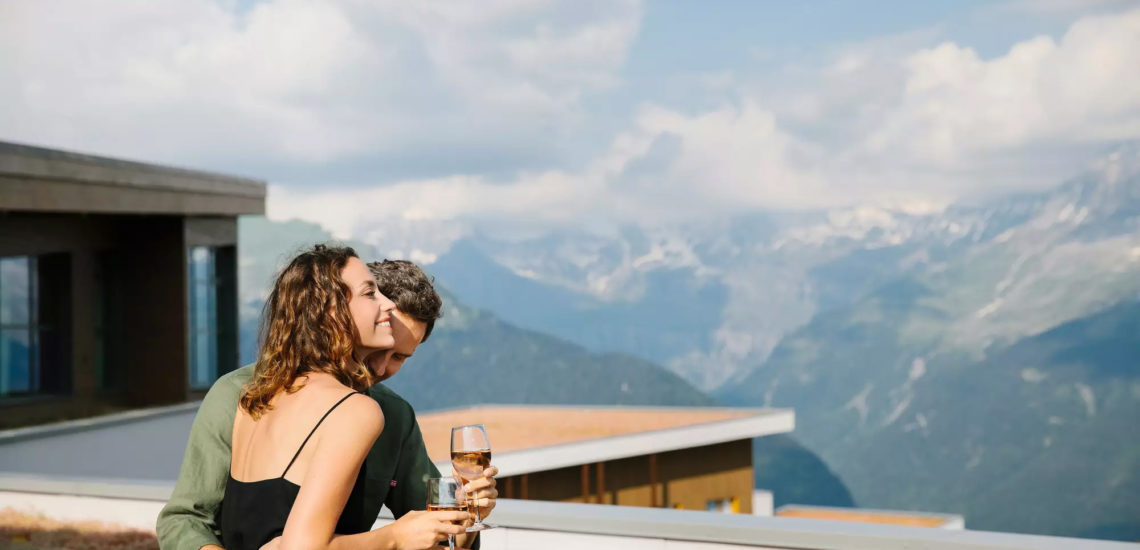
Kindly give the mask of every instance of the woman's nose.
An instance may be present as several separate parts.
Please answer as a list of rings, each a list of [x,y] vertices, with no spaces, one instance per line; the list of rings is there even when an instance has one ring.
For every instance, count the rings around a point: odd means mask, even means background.
[[[387,297],[381,294],[381,306],[382,310],[387,312],[396,309],[395,303]]]

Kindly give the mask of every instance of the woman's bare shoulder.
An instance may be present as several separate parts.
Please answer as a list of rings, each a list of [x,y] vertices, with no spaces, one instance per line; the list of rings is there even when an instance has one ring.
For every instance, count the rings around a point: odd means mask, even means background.
[[[383,413],[380,405],[366,394],[362,393],[355,393],[348,398],[342,406],[350,407],[353,412],[370,418],[383,419]]]
[[[334,424],[338,430],[346,430],[357,433],[374,433],[378,436],[384,425],[384,415],[378,403],[365,394],[351,394],[339,407],[341,413],[335,415]]]

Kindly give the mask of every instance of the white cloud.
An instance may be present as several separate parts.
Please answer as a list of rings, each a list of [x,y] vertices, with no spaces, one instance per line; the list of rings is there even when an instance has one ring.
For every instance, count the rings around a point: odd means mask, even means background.
[[[535,223],[540,225],[554,223],[567,223],[591,207],[597,192],[584,188],[582,179],[574,179],[557,172],[532,175],[511,184],[493,184],[474,176],[460,176],[429,180],[418,180],[367,189],[344,188],[320,191],[294,191],[282,186],[270,186],[267,213],[270,218],[281,220],[300,219],[319,223],[339,238],[358,236],[384,236],[389,229],[374,226],[393,224],[411,227],[438,227],[460,219],[490,221],[506,216],[517,224]],[[462,236],[464,231],[452,231],[454,237]]]
[[[779,130],[772,114],[749,102],[692,117],[653,105],[644,109],[633,130],[616,137],[607,153],[579,172],[553,171],[520,174],[507,182],[494,182],[474,175],[411,181],[364,190],[346,188],[313,193],[275,187],[270,192],[269,215],[278,219],[300,218],[318,222],[341,236],[368,234],[368,226],[375,223],[376,213],[363,205],[374,205],[388,220],[437,223],[461,219],[486,225],[505,218],[517,226],[587,226],[593,223],[664,223],[704,217],[711,212],[743,212],[773,206],[794,208],[820,205],[819,193],[827,190],[822,180],[809,168],[808,148]]]
[[[817,169],[829,191],[820,196],[871,203],[920,201],[942,204],[965,198],[1050,187],[1086,168],[1088,161],[1121,142],[1140,139],[1140,73],[1130,68],[1140,65],[1140,9],[1126,12],[1077,18],[1061,37],[1038,36],[1012,45],[1004,54],[985,59],[967,45],[938,40],[938,29],[922,29],[843,47],[824,60],[811,59],[746,90],[747,95],[764,98],[784,132],[822,151]]]
[[[291,156],[316,160],[360,150],[369,132],[346,126],[336,109],[323,109],[313,99],[354,93],[351,75],[356,71],[376,71],[383,63],[383,55],[370,49],[367,40],[330,4],[292,0],[257,5],[247,16],[238,16],[209,1],[94,4],[25,3],[9,7],[3,25],[1,79],[12,84],[3,89],[5,138],[141,158],[191,159],[242,154]]]
[[[427,158],[425,151],[466,147],[507,154],[518,148],[511,140],[537,138],[574,121],[580,97],[612,85],[640,23],[641,7],[637,0],[586,5],[568,1],[394,2],[267,0],[242,13],[228,2],[204,0],[158,0],[151,2],[38,2],[4,3],[0,20],[0,118],[2,138],[147,160],[214,165],[250,158],[264,162],[322,162],[381,151]]]
[[[244,12],[211,0],[157,0],[148,2],[0,3],[0,130],[4,138],[149,160],[215,166],[229,158],[332,166],[352,156],[408,154],[427,164],[446,164],[454,151],[501,161],[522,148],[546,148],[556,157],[560,137],[583,122],[584,97],[620,88],[623,64],[642,23],[640,1],[498,0],[485,2],[268,0]],[[695,112],[690,106],[646,103],[593,159],[569,168],[527,169],[493,176],[459,165],[443,177],[415,177],[393,184],[382,163],[362,163],[354,178],[371,169],[384,187],[335,186],[320,190],[275,184],[269,198],[273,217],[315,220],[339,234],[398,240],[429,255],[471,230],[509,222],[525,231],[553,225],[579,225],[602,231],[607,224],[661,224],[770,208],[825,208],[865,204],[944,204],[973,192],[1051,185],[1077,169],[1092,149],[1140,134],[1140,17],[1139,11],[1081,18],[1058,40],[1043,36],[1016,44],[1004,55],[985,60],[967,46],[949,42],[925,48],[937,31],[922,29],[851,46],[776,76],[792,84],[750,85],[739,70],[717,70],[694,104],[717,106]],[[432,237],[419,236],[412,226],[433,227]]]
[[[983,61],[972,50],[950,43],[885,59],[882,47],[857,48],[850,58],[840,56],[818,69],[821,87],[812,114],[785,109],[794,102],[776,102],[772,109],[748,93],[705,112],[689,113],[662,105],[644,104],[627,130],[614,137],[607,151],[577,170],[552,170],[505,177],[460,176],[405,182],[368,191],[344,190],[290,195],[282,190],[270,209],[278,217],[298,216],[317,221],[344,234],[366,234],[372,216],[354,211],[361,204],[389,205],[402,224],[458,222],[442,233],[455,237],[508,220],[518,229],[572,225],[595,233],[623,223],[650,226],[705,219],[768,208],[801,209],[876,205],[856,212],[910,211],[915,204],[928,211],[973,193],[1055,185],[1086,163],[1087,148],[1140,137],[1140,73],[1126,69],[1140,65],[1140,10],[1112,17],[1090,17],[1077,21],[1058,43],[1043,36],[1014,45],[1006,55]],[[838,92],[831,89],[873,74],[884,76],[874,86]],[[836,125],[832,133],[851,136],[848,140],[818,139],[815,132],[830,121]],[[451,241],[437,237],[434,243],[415,243],[426,252],[440,252]],[[858,224],[864,232],[885,222],[860,218]],[[1042,154],[1039,148],[1048,146],[1066,153]],[[915,39],[906,35],[891,43]]]
[[[678,150],[665,178],[651,185],[671,187],[676,196],[691,208],[696,200],[724,210],[744,209],[749,210],[765,207],[790,208],[821,205],[818,193],[825,190],[824,182],[814,170],[821,159],[816,157],[817,151],[780,128],[774,114],[747,99],[740,106],[729,106],[693,117],[658,108],[649,109],[638,119],[641,130],[655,136],[674,136],[679,142]]]
[[[1079,145],[1140,137],[1140,55],[1140,9],[1120,15],[1091,17],[1077,21],[1058,43],[1045,35],[1014,45],[1006,55],[990,60],[981,60],[974,50],[948,42],[916,53],[907,59],[908,77],[900,105],[888,114],[864,145],[870,155],[900,155],[903,162],[914,162],[934,169],[960,167],[985,154],[1015,152],[1020,148],[1056,143]]]

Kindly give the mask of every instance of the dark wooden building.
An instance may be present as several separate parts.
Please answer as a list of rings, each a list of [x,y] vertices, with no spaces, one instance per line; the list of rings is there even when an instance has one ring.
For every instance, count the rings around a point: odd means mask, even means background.
[[[204,391],[221,374],[238,367],[237,258],[237,215],[264,213],[266,186],[260,181],[0,142],[0,429],[90,415],[117,409],[182,402]]]

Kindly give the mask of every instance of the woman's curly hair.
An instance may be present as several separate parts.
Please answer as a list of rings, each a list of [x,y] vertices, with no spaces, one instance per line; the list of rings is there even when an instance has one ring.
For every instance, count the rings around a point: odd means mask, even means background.
[[[372,383],[371,373],[354,358],[354,349],[358,336],[349,308],[351,291],[340,275],[349,259],[357,256],[353,248],[318,244],[296,256],[278,275],[263,308],[259,339],[260,349],[252,378],[243,388],[240,400],[241,407],[255,419],[270,409],[270,400],[281,391],[291,393],[300,388],[293,386],[297,378],[309,372],[323,372],[332,375],[341,383],[358,391],[366,390]]]

